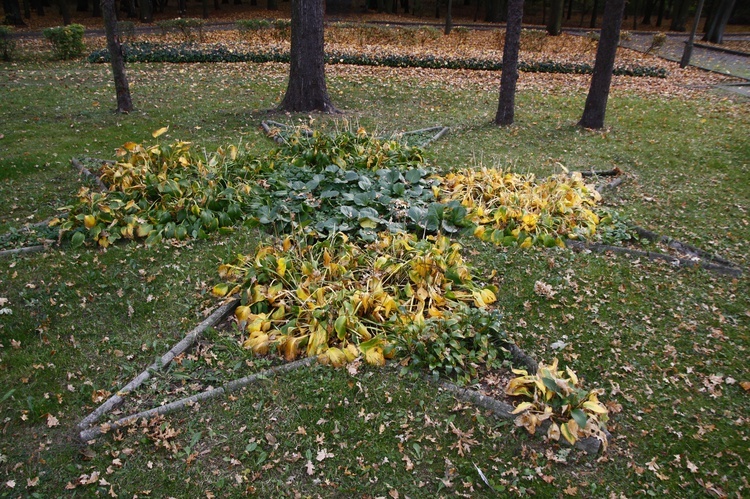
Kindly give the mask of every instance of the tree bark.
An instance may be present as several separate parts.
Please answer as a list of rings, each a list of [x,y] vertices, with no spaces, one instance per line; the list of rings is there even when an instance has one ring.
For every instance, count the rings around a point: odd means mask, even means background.
[[[508,5],[506,34],[503,52],[503,62],[498,107],[495,119],[495,124],[501,126],[508,126],[513,124],[514,120],[515,95],[518,76],[518,59],[523,13],[523,6],[524,0],[509,0]]]
[[[657,18],[656,27],[661,27],[664,16],[666,1],[667,0],[659,0],[659,6]]]
[[[704,0],[698,0],[698,4],[690,35],[686,43],[682,57],[680,63],[680,67],[684,68],[689,65],[692,53],[695,38],[700,20],[702,8],[703,8]]]
[[[561,29],[563,13],[563,0],[551,0],[551,11],[549,21],[547,25],[547,33],[551,36],[559,36],[561,33]]]
[[[106,39],[111,61],[116,92],[117,104],[117,113],[128,113],[133,110],[133,106],[129,88],[121,45],[117,33],[117,20],[115,8],[115,0],[101,0],[101,4],[104,20]]]
[[[152,0],[140,0],[139,4],[140,10],[140,21],[144,23],[151,23],[153,20],[153,4]]]
[[[3,5],[5,13],[5,23],[16,26],[25,26],[22,15],[19,0],[4,0]]]
[[[735,5],[735,0],[722,0],[714,14],[711,20],[711,24],[706,32],[704,40],[713,43],[721,44],[723,41],[723,35],[727,24]]]
[[[578,125],[585,128],[598,129],[603,128],[607,103],[623,17],[625,0],[607,0],[604,9],[601,32],[590,87],[582,117]]]
[[[589,27],[593,30],[596,26],[598,6],[598,0],[594,0],[592,9],[591,20]]]
[[[326,88],[325,71],[324,36],[324,0],[292,0],[291,7],[291,36],[289,80],[285,96],[279,106],[279,110],[294,112],[320,111],[328,113],[336,113],[337,111],[331,102]]]
[[[453,26],[452,19],[452,0],[447,0],[447,8],[445,24],[444,34],[449,35],[451,31]]]
[[[690,0],[677,0],[673,7],[673,16],[670,28],[671,31],[675,31],[682,32],[686,31],[686,25]]]
[[[67,0],[57,0],[60,15],[63,19],[63,23],[66,27],[71,24],[71,18],[67,2]]]

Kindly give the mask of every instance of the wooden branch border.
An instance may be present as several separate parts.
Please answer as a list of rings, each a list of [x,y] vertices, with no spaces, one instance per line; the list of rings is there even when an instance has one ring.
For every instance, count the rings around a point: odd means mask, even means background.
[[[92,412],[81,420],[77,427],[81,431],[82,439],[89,440],[82,435],[91,430],[88,428],[104,415],[123,402],[125,397],[136,389],[144,382],[150,378],[152,373],[163,369],[176,357],[193,345],[206,329],[215,325],[231,314],[239,304],[239,300],[235,299],[221,306],[191,331],[179,342],[136,377]]]
[[[75,158],[71,158],[71,164],[85,177],[92,181],[97,187],[99,191],[104,192],[108,192],[109,190],[105,184],[104,184],[99,176],[95,175],[82,164],[79,160]]]
[[[48,246],[42,245],[34,245],[36,246],[31,246],[0,251],[0,258],[5,258],[10,257],[16,255],[33,253],[45,251]]]
[[[638,250],[616,246],[594,243],[589,243],[573,240],[566,240],[566,246],[576,251],[590,251],[598,253],[612,252],[616,254],[621,254],[638,257],[642,257],[656,261],[663,261],[679,267],[690,267],[699,266],[707,270],[718,274],[739,277],[742,275],[742,270],[738,267],[719,264],[706,261],[681,258],[662,253]]]
[[[79,433],[79,437],[84,443],[96,438],[102,434],[122,427],[143,418],[150,418],[157,415],[163,415],[185,409],[194,405],[195,403],[228,394],[238,390],[252,383],[303,367],[310,366],[318,357],[309,357],[296,361],[280,365],[240,379],[229,382],[216,389],[210,390],[157,407],[123,417],[111,423],[107,423],[89,428]]]

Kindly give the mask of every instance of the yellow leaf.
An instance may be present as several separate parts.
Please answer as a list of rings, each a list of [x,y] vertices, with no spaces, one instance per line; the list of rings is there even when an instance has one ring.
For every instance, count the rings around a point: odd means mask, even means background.
[[[561,433],[564,438],[572,445],[578,440],[578,425],[572,418],[569,422],[561,424]]]
[[[573,385],[576,386],[579,384],[579,380],[577,376],[570,368],[566,366],[566,371]]]
[[[350,362],[357,358],[360,354],[360,353],[356,346],[355,345],[350,343],[346,347],[343,351],[346,356],[348,362]]]
[[[591,401],[587,401],[582,404],[583,408],[587,409],[592,412],[598,414],[607,414],[608,410],[604,406],[599,403]]]
[[[327,350],[322,354],[318,357],[320,362],[324,364],[330,363],[333,367],[341,367],[347,363],[347,357],[344,351],[338,348],[332,347]]]
[[[277,261],[277,268],[276,270],[278,274],[282,277],[284,277],[285,271],[286,273],[287,263],[287,259],[285,258],[279,258]]]
[[[512,412],[511,414],[518,414],[533,407],[534,404],[530,402],[523,402],[517,406]]]
[[[90,229],[96,225],[96,218],[92,215],[85,215],[84,218],[84,226],[88,229]]]
[[[223,297],[224,296],[228,293],[229,289],[229,288],[228,284],[224,283],[220,283],[220,284],[215,285],[212,290],[213,294],[219,297]]]
[[[156,138],[162,135],[168,131],[169,127],[168,125],[167,127],[163,127],[153,132],[152,133],[152,137],[155,138]]]
[[[235,311],[235,315],[238,321],[247,321],[249,316],[251,312],[250,307],[246,306],[238,306],[236,310]]]
[[[379,366],[385,365],[385,358],[383,354],[382,348],[376,346],[367,350],[364,354],[365,356],[365,361],[369,364]]]

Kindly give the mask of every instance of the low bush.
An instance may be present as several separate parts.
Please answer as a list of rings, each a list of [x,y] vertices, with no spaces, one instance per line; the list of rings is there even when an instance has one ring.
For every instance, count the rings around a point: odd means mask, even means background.
[[[55,57],[62,60],[72,59],[81,55],[85,49],[83,41],[83,37],[85,30],[84,26],[77,24],[73,24],[66,26],[62,26],[47,28],[42,33],[45,39],[51,43]]]
[[[277,49],[253,51],[246,51],[231,49],[219,44],[208,46],[198,46],[190,44],[176,45],[162,45],[146,43],[127,44],[123,48],[127,62],[160,62],[183,63],[208,62],[254,62],[258,63],[273,62],[289,63],[289,52]],[[386,54],[374,56],[365,54],[328,51],[326,55],[326,64],[346,64],[367,66],[408,67],[439,69],[461,69],[498,71],[502,69],[502,61],[490,59],[447,57],[424,55],[408,55]],[[586,63],[563,63],[551,61],[519,62],[518,71],[538,73],[589,74],[593,73],[593,65]],[[665,78],[668,74],[665,69],[651,66],[618,66],[613,71],[614,75],[653,77]],[[89,62],[100,63],[109,62],[109,53],[105,48],[94,52],[88,58]]]

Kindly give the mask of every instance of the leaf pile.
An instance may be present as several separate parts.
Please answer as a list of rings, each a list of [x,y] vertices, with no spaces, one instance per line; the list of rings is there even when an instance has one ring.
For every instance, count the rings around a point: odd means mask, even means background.
[[[579,173],[554,175],[539,182],[532,173],[523,175],[496,169],[481,168],[477,170],[467,169],[446,175],[441,186],[441,202],[459,201],[467,211],[467,218],[476,225],[474,234],[482,239],[506,246],[517,245],[526,248],[536,245],[548,247],[564,245],[563,238],[588,239],[594,236],[600,218],[593,210],[601,196],[592,186],[586,185]]]
[[[510,381],[506,389],[506,395],[527,397],[532,400],[523,402],[516,407],[513,414],[519,414],[515,421],[516,425],[525,427],[530,434],[534,434],[537,428],[546,420],[552,420],[547,432],[548,439],[558,440],[561,435],[572,445],[580,438],[593,436],[601,440],[606,451],[607,437],[603,430],[604,424],[608,419],[608,410],[597,398],[602,391],[596,390],[587,391],[580,388],[580,382],[575,373],[569,368],[564,371],[559,371],[557,358],[550,366],[540,363],[536,374],[529,375],[526,370],[516,370],[512,372],[522,375]],[[568,420],[560,425],[554,421],[559,418]]]
[[[214,286],[214,293],[220,296],[240,295],[242,302],[235,315],[248,335],[242,345],[260,355],[276,349],[289,361],[300,355],[318,356],[322,362],[340,366],[361,355],[370,364],[380,365],[395,353],[394,342],[402,329],[411,324],[424,325],[427,319],[449,319],[466,315],[469,305],[483,309],[496,300],[494,289],[474,282],[469,268],[460,253],[461,246],[442,236],[419,239],[413,234],[391,234],[383,233],[376,241],[365,246],[352,242],[345,234],[339,234],[324,240],[288,237],[279,245],[262,247],[253,255],[239,255],[235,261],[220,266],[219,273],[227,282]],[[455,358],[462,365],[485,354]]]

